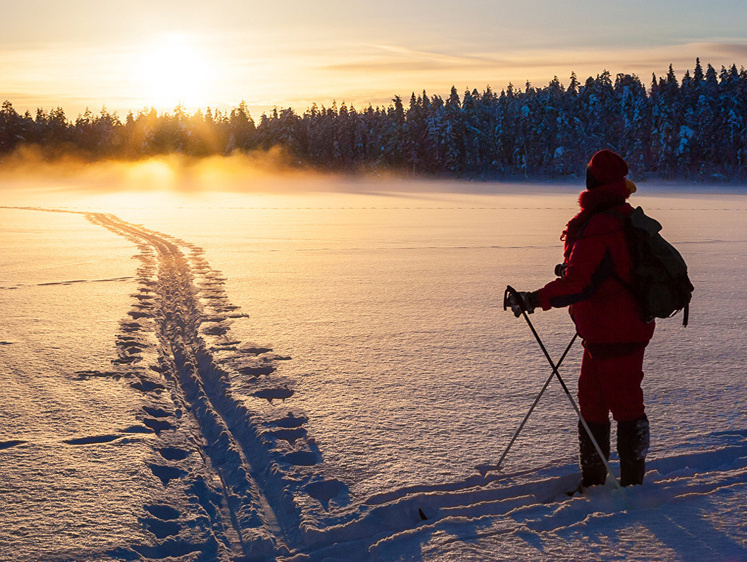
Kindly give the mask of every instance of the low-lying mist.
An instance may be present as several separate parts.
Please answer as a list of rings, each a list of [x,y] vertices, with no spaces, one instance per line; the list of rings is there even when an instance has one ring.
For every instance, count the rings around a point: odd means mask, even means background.
[[[387,170],[348,172],[325,172],[294,159],[281,147],[249,152],[235,151],[229,155],[191,156],[179,153],[152,156],[135,160],[113,159],[92,160],[69,150],[51,155],[35,145],[21,147],[0,158],[0,192],[24,193],[32,189],[53,190],[57,192],[78,192],[90,195],[123,192],[168,192],[190,194],[217,192],[236,193],[271,193],[284,194],[322,192],[402,195],[427,194],[474,194],[493,195],[503,193],[519,194],[532,192],[559,193],[574,193],[585,188],[581,176],[558,179],[525,178],[497,181],[477,181],[420,177],[416,174],[404,175]],[[641,193],[743,193],[746,186],[679,182],[645,181],[636,178]]]
[[[151,156],[134,160],[114,159],[93,160],[70,151],[51,154],[36,146],[23,146],[0,159],[0,191],[22,191],[34,188],[59,191],[72,191],[89,193],[144,192],[206,193],[211,192],[290,194],[294,193],[333,192],[376,194],[475,193],[483,194],[526,190],[530,185],[526,182],[489,182],[428,178],[413,174],[407,175],[389,170],[342,172],[322,171],[293,158],[281,147],[247,152],[235,151],[229,155],[193,156],[177,153]],[[568,184],[567,180],[552,185]]]
[[[341,176],[313,170],[299,162],[293,162],[286,152],[278,147],[265,151],[258,150],[250,153],[235,152],[229,155],[197,157],[175,153],[132,160],[119,160],[115,159],[91,161],[72,153],[64,153],[51,158],[36,147],[23,147],[0,159],[0,186],[15,188],[22,186],[51,187],[99,191],[133,191],[170,190],[190,192],[197,191],[238,191],[242,192],[316,189],[333,190]]]

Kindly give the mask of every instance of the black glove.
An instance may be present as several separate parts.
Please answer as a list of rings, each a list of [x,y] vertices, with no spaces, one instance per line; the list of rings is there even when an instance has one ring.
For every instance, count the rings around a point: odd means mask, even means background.
[[[507,303],[516,317],[519,317],[523,310],[529,314],[533,313],[536,307],[540,307],[539,299],[536,292],[521,292],[509,293],[507,296]],[[517,297],[521,299],[521,302],[518,301]]]

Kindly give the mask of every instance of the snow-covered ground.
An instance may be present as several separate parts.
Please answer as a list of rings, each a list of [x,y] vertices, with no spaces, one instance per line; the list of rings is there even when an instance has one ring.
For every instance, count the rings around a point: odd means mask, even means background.
[[[577,481],[575,413],[554,381],[497,474],[480,475],[474,466],[497,461],[550,371],[525,322],[502,310],[503,288],[535,289],[550,280],[561,255],[558,235],[574,211],[577,188],[566,186],[501,186],[457,184],[365,184],[340,181],[332,193],[211,193],[110,192],[8,187],[0,191],[0,377],[4,395],[0,418],[0,556],[4,560],[106,559],[473,560],[498,559],[747,559],[747,434],[744,296],[747,292],[747,196],[742,193],[671,193],[643,185],[632,201],[664,223],[664,234],[687,258],[696,290],[688,328],[676,318],[660,322],[646,358],[644,388],[653,433],[645,486],[620,490],[608,485],[568,499]],[[552,354],[558,358],[574,332],[566,313],[558,310],[531,316]],[[581,354],[576,346],[560,369],[573,391]]]

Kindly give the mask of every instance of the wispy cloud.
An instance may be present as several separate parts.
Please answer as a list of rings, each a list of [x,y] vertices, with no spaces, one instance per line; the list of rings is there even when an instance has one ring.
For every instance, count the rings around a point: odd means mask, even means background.
[[[366,52],[348,56],[346,60],[326,65],[320,70],[347,75],[390,75],[402,73],[412,73],[432,80],[436,72],[441,80],[469,81],[473,84],[493,82],[498,85],[512,81],[529,79],[549,81],[556,74],[567,78],[574,71],[580,77],[598,74],[605,70],[615,73],[630,73],[643,74],[651,72],[661,73],[666,72],[670,63],[681,73],[693,67],[698,56],[704,65],[711,62],[716,66],[739,63],[747,56],[747,41],[742,43],[732,42],[706,42],[650,47],[537,50],[518,50],[512,51],[447,54],[440,52],[409,49],[397,46],[375,45],[366,46]]]

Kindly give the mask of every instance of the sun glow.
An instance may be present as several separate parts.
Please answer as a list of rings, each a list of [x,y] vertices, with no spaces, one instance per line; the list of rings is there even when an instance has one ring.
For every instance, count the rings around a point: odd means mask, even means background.
[[[147,105],[162,109],[172,109],[180,104],[188,108],[209,105],[209,89],[214,80],[216,64],[210,60],[194,38],[183,34],[174,34],[165,37],[151,46],[141,54],[136,75],[143,96],[147,101]]]

